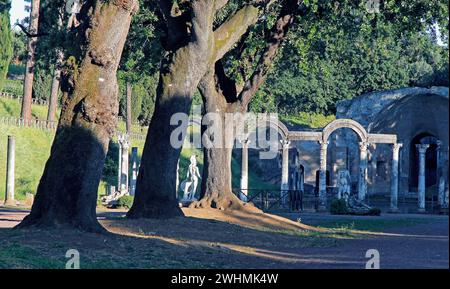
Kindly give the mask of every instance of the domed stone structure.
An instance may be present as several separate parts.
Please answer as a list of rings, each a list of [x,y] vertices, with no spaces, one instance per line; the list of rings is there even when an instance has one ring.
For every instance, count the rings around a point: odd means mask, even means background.
[[[387,91],[366,94],[353,99],[340,102],[337,106],[337,118],[348,118],[357,121],[367,129],[368,133],[377,134],[393,134],[397,135],[398,142],[403,144],[400,151],[399,190],[404,198],[417,196],[420,180],[420,144],[427,146],[424,152],[424,172],[427,203],[430,203],[426,209],[430,211],[432,205],[442,203],[442,197],[448,202],[448,175],[449,119],[449,89],[445,87],[433,87],[429,88],[409,88]],[[391,166],[390,153],[385,146],[371,145],[369,161],[369,191],[373,194],[382,194],[388,191],[389,187],[387,185],[390,180],[389,167]],[[348,133],[342,132],[337,137],[337,146],[351,146],[354,136]]]

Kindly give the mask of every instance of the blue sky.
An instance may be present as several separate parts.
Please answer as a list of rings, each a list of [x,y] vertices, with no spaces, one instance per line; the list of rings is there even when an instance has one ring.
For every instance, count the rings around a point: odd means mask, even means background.
[[[21,20],[30,15],[29,14],[29,13],[24,10],[26,3],[24,0],[12,0],[10,13],[11,25],[14,25],[18,19],[19,21]]]

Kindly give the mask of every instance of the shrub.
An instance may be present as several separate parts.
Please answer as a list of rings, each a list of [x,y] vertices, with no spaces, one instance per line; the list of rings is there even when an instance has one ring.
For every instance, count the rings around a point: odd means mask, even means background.
[[[348,212],[347,206],[345,200],[341,199],[335,199],[331,202],[330,209],[330,213],[336,215],[340,215],[347,214]]]
[[[117,207],[126,208],[130,209],[133,203],[134,199],[134,197],[133,196],[122,196],[117,202]]]
[[[18,80],[6,80],[3,87],[2,92],[10,93],[14,95],[19,97],[23,96],[23,82]]]
[[[26,67],[24,65],[20,65],[10,64],[9,66],[8,75],[15,77],[19,76],[23,76],[25,73]]]

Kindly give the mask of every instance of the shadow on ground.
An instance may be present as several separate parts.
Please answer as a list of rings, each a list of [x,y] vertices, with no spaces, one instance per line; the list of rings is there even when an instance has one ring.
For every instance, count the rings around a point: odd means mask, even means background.
[[[389,268],[448,268],[448,228],[446,234],[439,231],[442,226],[448,225],[448,218],[431,219],[433,226],[426,222],[411,225],[411,229],[400,228],[396,236],[354,236],[350,234],[332,234],[305,229],[311,227],[291,221],[282,222],[277,216],[263,216],[253,213],[243,216],[217,211],[192,210],[185,212],[187,216],[168,220],[127,220],[122,217],[123,213],[99,213],[100,223],[111,233],[104,235],[92,234],[71,230],[22,230],[0,229],[0,268],[64,268],[67,260],[65,254],[70,248],[80,251],[81,268],[257,268],[364,268],[366,260],[365,251],[373,248],[381,250],[382,266]],[[439,236],[433,239],[429,238],[436,232],[423,230],[423,226],[438,229]],[[426,233],[416,236],[409,234],[414,231]],[[7,214],[2,214],[1,218],[10,219]]]

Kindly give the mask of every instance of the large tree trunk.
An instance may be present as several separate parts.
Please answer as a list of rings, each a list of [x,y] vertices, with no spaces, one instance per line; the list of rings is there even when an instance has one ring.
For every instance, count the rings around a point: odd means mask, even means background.
[[[178,113],[189,114],[192,101],[192,97],[202,73],[201,65],[195,67],[195,63],[201,59],[201,53],[196,53],[190,49],[176,53],[175,63],[169,64],[168,73],[164,64],[162,68],[155,109],[149,128],[141,162],[140,170],[138,176],[134,203],[127,215],[130,218],[167,218],[182,215],[176,196],[176,172],[178,160],[180,156],[181,148],[174,148],[171,142],[171,136],[174,128],[170,123],[172,116]],[[191,67],[191,71],[187,73],[185,69]],[[187,82],[191,85],[186,86]]]
[[[23,91],[23,95],[21,111],[21,117],[27,126],[31,119],[32,113],[32,94],[34,77],[35,65],[35,53],[37,41],[37,37],[29,37],[27,45],[27,58]],[[38,33],[39,17],[40,0],[32,0],[32,8],[30,16],[29,31],[30,35],[35,35]]]
[[[199,88],[204,100],[206,113],[219,113],[223,126],[223,131],[235,128],[224,117],[224,113],[245,113],[251,100],[266,79],[270,68],[287,34],[289,28],[292,23],[299,4],[299,0],[285,0],[277,20],[272,28],[265,47],[261,51],[259,60],[252,75],[246,82],[240,94],[235,84],[226,74],[220,60],[225,54],[223,52],[218,60],[208,71],[202,79],[200,83]],[[232,180],[231,167],[231,149],[225,149],[213,148],[204,150],[204,176],[202,182],[202,198],[199,202],[192,204],[192,207],[208,207],[217,208],[225,210],[230,209],[243,209],[243,204],[232,192],[231,184]],[[235,140],[224,139],[224,143]],[[235,37],[235,41],[240,38]]]
[[[176,195],[177,164],[180,156],[181,148],[174,147],[171,142],[171,136],[175,126],[170,124],[172,116],[178,113],[189,114],[193,95],[201,78],[205,72],[209,62],[210,49],[212,45],[212,29],[215,10],[215,1],[207,0],[190,1],[189,15],[192,27],[188,28],[180,24],[179,20],[172,15],[172,1],[160,1],[161,9],[165,16],[168,28],[168,36],[172,52],[168,52],[162,63],[160,71],[160,77],[154,114],[150,124],[141,162],[137,183],[134,204],[126,216],[130,218],[168,218],[182,215]],[[185,31],[191,31],[191,34],[181,35]]]
[[[55,227],[66,226],[88,231],[100,232],[104,230],[97,221],[96,214],[97,192],[110,139],[115,132],[118,110],[118,103],[117,99],[118,89],[116,74],[124,44],[130,25],[132,15],[138,8],[138,0],[118,0],[107,2],[98,0],[84,8],[85,17],[79,35],[86,35],[85,46],[81,46],[80,65],[72,60],[74,70],[63,77],[62,86],[64,92],[61,116],[49,159],[46,164],[31,212],[17,227]]]
[[[201,79],[210,67],[214,67],[214,63],[233,47],[236,42],[257,19],[259,10],[253,5],[246,5],[214,30],[213,24],[216,12],[227,4],[228,0],[208,0],[184,1],[184,4],[189,6],[185,14],[173,15],[174,1],[160,0],[159,2],[162,12],[167,23],[169,51],[173,51],[167,55],[162,66],[155,111],[150,124],[137,183],[135,202],[127,216],[131,218],[164,218],[182,215],[177,198],[176,186],[177,180],[177,167],[181,148],[173,148],[170,141],[171,135],[175,127],[169,124],[171,117],[177,113],[189,114],[193,95]],[[218,151],[212,150],[211,156],[215,155]],[[189,22],[188,26],[184,25]]]
[[[241,209],[243,206],[241,201],[232,193],[232,174],[231,170],[232,150],[234,139],[232,134],[234,127],[226,118],[226,113],[234,113],[240,111],[239,103],[229,98],[226,94],[230,92],[224,87],[215,84],[221,80],[215,78],[217,72],[213,70],[207,72],[199,85],[199,89],[202,95],[206,114],[214,114],[214,121],[219,121],[219,124],[215,124],[218,129],[222,129],[220,134],[211,136],[215,139],[221,137],[221,142],[214,142],[214,145],[204,147],[204,164],[202,182],[202,193],[200,201],[192,204],[192,207],[201,208],[206,208],[210,207],[223,210],[230,209]],[[217,69],[223,69],[221,65],[216,65]],[[212,133],[218,133],[217,128]],[[231,92],[231,95],[236,93]]]

